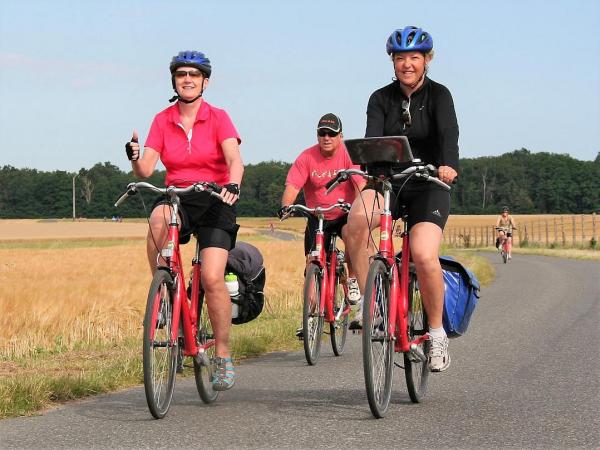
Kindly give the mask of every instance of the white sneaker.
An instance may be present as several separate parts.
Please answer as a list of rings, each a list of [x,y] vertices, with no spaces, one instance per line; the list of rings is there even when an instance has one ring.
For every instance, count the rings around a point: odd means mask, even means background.
[[[350,322],[349,327],[350,330],[362,330],[362,315],[364,299],[361,295],[358,302],[357,303],[359,306],[358,310],[355,315],[353,320]]]
[[[441,372],[447,369],[450,364],[450,356],[448,350],[448,345],[449,341],[447,336],[439,338],[430,337],[429,343],[428,360],[428,366],[430,371],[435,372]]]
[[[348,302],[352,305],[356,305],[359,300],[360,300],[361,296],[360,289],[356,278],[347,278],[348,296]]]

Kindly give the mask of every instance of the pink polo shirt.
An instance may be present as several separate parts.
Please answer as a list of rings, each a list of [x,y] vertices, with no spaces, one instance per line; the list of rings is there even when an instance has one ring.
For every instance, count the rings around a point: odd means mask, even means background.
[[[286,185],[290,184],[298,189],[304,189],[304,194],[307,207],[311,208],[318,207],[327,207],[336,202],[340,198],[347,202],[352,203],[356,195],[354,183],[350,181],[339,184],[330,194],[326,194],[325,186],[339,171],[350,168],[360,169],[359,165],[354,165],[350,159],[343,141],[334,155],[328,158],[323,157],[318,144],[303,151],[294,162],[289,171],[286,180]],[[345,214],[339,209],[335,209],[325,214],[326,220],[333,220]],[[357,178],[357,182],[361,183],[363,178]]]
[[[213,107],[203,100],[199,109],[193,126],[188,136],[184,131],[180,118],[177,102],[156,115],[151,126],[145,145],[157,151],[167,171],[165,185],[187,186],[197,181],[208,181],[224,184],[229,183],[229,170],[220,144],[226,139],[234,138],[241,142],[237,131],[228,115],[224,110]]]

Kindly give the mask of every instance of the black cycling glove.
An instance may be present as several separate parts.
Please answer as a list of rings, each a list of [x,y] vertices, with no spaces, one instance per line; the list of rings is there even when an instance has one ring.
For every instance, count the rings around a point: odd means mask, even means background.
[[[282,206],[277,212],[277,215],[281,220],[285,214],[286,215],[289,211],[289,207],[287,206]]]
[[[224,186],[227,191],[235,195],[239,195],[240,191],[239,185],[236,183],[229,183]]]
[[[138,139],[132,137],[131,141],[127,142],[125,145],[126,152],[127,156],[130,161],[135,161],[139,159],[139,151],[138,154],[134,159],[133,154],[133,150],[131,146],[131,142],[133,142],[137,143]]]

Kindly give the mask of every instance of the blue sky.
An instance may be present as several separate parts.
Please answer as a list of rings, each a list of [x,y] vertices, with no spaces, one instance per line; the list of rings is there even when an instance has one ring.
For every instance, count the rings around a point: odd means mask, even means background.
[[[40,169],[76,171],[106,160],[129,171],[123,145],[135,127],[144,141],[153,116],[167,106],[171,91],[168,62],[181,49],[203,50],[213,62],[213,75],[205,100],[228,111],[242,137],[241,153],[246,164],[270,160],[292,161],[300,151],[316,142],[315,127],[320,115],[331,111],[342,117],[346,139],[364,136],[366,103],[372,91],[390,82],[394,72],[385,51],[385,40],[394,29],[409,25],[421,26],[432,34],[436,51],[429,77],[447,86],[453,94],[459,122],[461,157],[497,155],[524,147],[533,152],[567,153],[580,160],[593,160],[600,149],[600,5],[597,0],[512,1],[343,1],[164,1],[150,0],[54,1],[0,0],[0,164]]]

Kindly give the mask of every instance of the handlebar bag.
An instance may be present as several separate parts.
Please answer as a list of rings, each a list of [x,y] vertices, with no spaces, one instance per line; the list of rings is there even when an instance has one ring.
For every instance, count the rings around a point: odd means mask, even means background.
[[[449,256],[440,256],[440,261],[442,268],[445,290],[443,317],[443,325],[448,337],[453,338],[462,336],[466,333],[473,313],[480,297],[480,286],[479,282],[473,273],[453,258]]]

